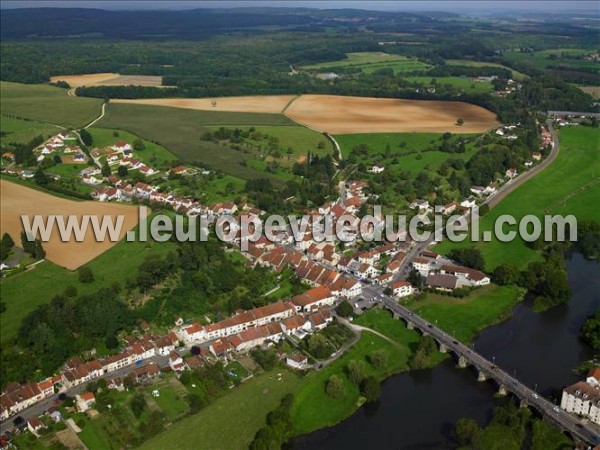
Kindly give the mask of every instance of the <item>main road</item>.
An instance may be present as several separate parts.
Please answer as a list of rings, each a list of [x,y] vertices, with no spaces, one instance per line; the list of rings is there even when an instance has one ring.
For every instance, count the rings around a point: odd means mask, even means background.
[[[383,287],[367,286],[362,291],[366,294],[378,298],[380,302],[396,316],[401,318],[428,335],[432,336],[439,344],[444,346],[448,351],[452,351],[457,357],[474,366],[487,378],[492,378],[504,389],[511,392],[521,399],[526,404],[534,407],[548,419],[570,434],[578,440],[593,446],[600,445],[600,433],[595,425],[582,422],[576,417],[562,410],[538,394],[533,390],[472,349],[463,344],[450,335],[383,293]]]
[[[506,183],[499,188],[495,193],[487,198],[481,205],[488,205],[491,209],[499,203],[508,195],[547,167],[555,160],[558,155],[560,147],[558,137],[552,125],[552,121],[548,120],[546,124],[551,134],[552,140],[552,147],[548,156],[537,165],[526,172],[511,180]],[[403,274],[406,268],[411,264],[413,259],[434,242],[436,235],[432,235],[430,238],[417,244],[412,249],[404,260],[398,273]],[[470,215],[467,215],[467,220],[470,220]]]

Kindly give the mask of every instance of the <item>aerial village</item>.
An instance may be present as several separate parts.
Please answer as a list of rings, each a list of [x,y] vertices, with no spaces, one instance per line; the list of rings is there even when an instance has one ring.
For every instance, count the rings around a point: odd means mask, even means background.
[[[282,342],[290,343],[292,351],[277,350],[281,360],[295,370],[320,370],[326,363],[304,353],[298,343],[311,334],[318,333],[337,320],[336,307],[343,301],[350,303],[357,315],[372,307],[381,307],[380,300],[372,287],[399,301],[427,289],[447,294],[490,284],[489,276],[478,270],[462,266],[429,250],[422,250],[411,258],[407,257],[418,245],[409,239],[385,243],[360,252],[352,242],[342,248],[334,242],[320,242],[313,238],[314,229],[309,228],[302,241],[296,242],[291,234],[284,233],[276,244],[263,237],[248,244],[243,252],[240,232],[232,246],[243,255],[250,266],[260,265],[279,272],[289,267],[311,288],[302,294],[247,311],[239,311],[222,321],[210,322],[205,317],[185,324],[180,318],[166,335],[157,335],[147,332],[147,324],[134,336],[120,336],[122,351],[105,357],[71,358],[55,376],[39,381],[8,385],[0,397],[0,420],[12,418],[27,409],[39,406],[39,415],[57,421],[64,420],[55,408],[47,408],[58,395],[75,395],[75,410],[84,412],[94,408],[94,394],[85,389],[92,380],[105,379],[108,389],[122,390],[133,384],[148,382],[166,372],[178,374],[218,362],[233,362],[256,347],[276,347]],[[189,216],[208,215],[260,216],[265,213],[252,205],[227,202],[204,205],[192,198],[180,196],[173,192],[161,192],[152,183],[152,177],[161,176],[158,172],[135,158],[133,147],[124,140],[104,149],[92,149],[88,155],[80,147],[74,133],[65,131],[51,138],[34,151],[38,160],[56,156],[86,166],[80,172],[81,182],[94,187],[92,198],[98,201],[145,201],[154,206],[171,208],[177,213]],[[312,216],[355,217],[361,205],[369,199],[364,180],[350,180],[345,182],[338,198],[308,212]],[[488,186],[471,186],[472,197],[443,206],[441,213],[468,216],[472,208],[495,195],[497,188],[519,176],[516,169],[509,169],[502,180]],[[148,182],[128,183],[116,175],[103,176],[99,167],[102,156],[113,169],[122,166],[138,171],[148,177]],[[541,151],[553,143],[549,131],[543,127],[539,151],[532,154],[530,167],[542,159]],[[427,200],[416,200],[408,206],[420,215],[428,215],[434,210]],[[202,170],[176,165],[169,172],[182,176],[203,176]],[[35,175],[10,163],[5,173],[31,179]],[[45,425],[36,414],[30,414],[27,426],[35,434]],[[422,286],[413,286],[406,278],[410,271],[417,272],[423,281]],[[514,125],[495,130],[496,135],[511,140]],[[384,172],[385,167],[373,166],[371,172]],[[370,228],[361,230],[363,236],[373,232]],[[4,154],[2,159],[9,162],[12,156]],[[342,355],[333,353],[329,362]]]

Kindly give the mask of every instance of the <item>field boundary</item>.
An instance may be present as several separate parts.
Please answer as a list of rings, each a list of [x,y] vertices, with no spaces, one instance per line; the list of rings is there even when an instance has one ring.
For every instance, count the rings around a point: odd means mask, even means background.
[[[283,109],[282,108],[281,114],[284,114],[287,109],[291,106],[291,104],[301,96],[301,94],[298,94],[287,103]]]

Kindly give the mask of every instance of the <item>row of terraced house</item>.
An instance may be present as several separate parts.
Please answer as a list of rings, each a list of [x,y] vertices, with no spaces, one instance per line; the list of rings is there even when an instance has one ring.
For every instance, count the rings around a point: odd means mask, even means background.
[[[39,382],[30,382],[23,384],[12,383],[7,385],[0,398],[0,420],[4,420],[14,415],[40,401],[53,395],[57,389],[63,391],[93,380],[120,369],[130,366],[157,355],[168,356],[175,348],[179,341],[179,339],[174,332],[166,336],[155,337],[147,335],[139,339],[129,338],[128,344],[123,352],[100,359],[84,362],[77,358],[70,359],[59,374]]]

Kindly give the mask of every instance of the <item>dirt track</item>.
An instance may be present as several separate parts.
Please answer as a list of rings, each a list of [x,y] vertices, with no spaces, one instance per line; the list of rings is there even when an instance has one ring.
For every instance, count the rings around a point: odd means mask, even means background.
[[[110,103],[126,103],[146,105],[164,106],[198,110],[236,112],[275,113],[281,113],[289,102],[294,99],[294,95],[282,95],[280,96],[251,96],[229,97],[205,98],[177,98],[155,99],[137,99],[133,100],[125,99],[111,99]]]
[[[457,102],[391,99],[321,95],[303,95],[298,98],[286,109],[285,114],[291,119],[314,128],[334,134],[398,132],[434,132],[477,133],[486,131],[498,125],[495,115],[486,109],[468,103]],[[461,126],[455,125],[458,118],[462,118],[465,123]]]
[[[91,214],[98,215],[101,222],[103,214],[115,217],[120,214],[124,216],[123,225],[119,237],[123,238],[126,232],[137,225],[137,209],[132,206],[110,203],[87,201],[78,202],[61,198],[4,180],[0,180],[1,215],[0,228],[1,233],[8,232],[16,243],[20,246],[20,236],[22,229],[21,215],[28,215],[32,221],[34,215],[39,214],[46,218],[50,213],[65,216],[73,214],[79,217],[84,214]],[[73,239],[69,242],[62,242],[55,226],[49,242],[43,243],[47,259],[61,266],[73,270],[98,256],[116,244],[107,239],[103,242],[96,242],[90,228],[82,242],[77,242]]]

